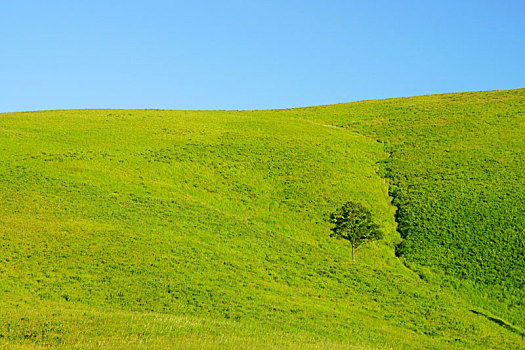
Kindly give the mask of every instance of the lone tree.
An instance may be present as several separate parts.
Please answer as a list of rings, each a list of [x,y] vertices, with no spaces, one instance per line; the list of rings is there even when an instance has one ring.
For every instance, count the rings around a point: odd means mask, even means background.
[[[331,237],[341,238],[349,241],[352,247],[352,257],[355,262],[355,250],[362,244],[383,238],[383,234],[378,225],[373,222],[371,212],[361,204],[349,201],[330,215],[331,222],[336,226],[332,228]]]

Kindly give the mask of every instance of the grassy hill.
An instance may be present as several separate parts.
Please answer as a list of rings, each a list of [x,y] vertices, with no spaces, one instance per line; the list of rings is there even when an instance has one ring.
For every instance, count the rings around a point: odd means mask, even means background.
[[[516,322],[525,324],[523,311],[525,263],[525,89],[518,90],[449,94],[364,102],[316,108],[315,114],[324,116],[323,121],[375,137],[385,144],[385,149],[392,154],[381,166],[381,175],[390,181],[390,192],[398,209],[396,216],[403,241],[396,252],[424,278],[439,271],[476,283],[475,287],[507,304],[508,309],[516,311]]]
[[[507,91],[440,95],[283,110],[247,111],[74,110],[0,114],[0,338],[0,347],[114,348],[370,348],[522,348],[525,323],[523,309],[524,229],[525,89]],[[387,238],[359,249],[354,263],[347,243],[329,238],[328,215],[349,198],[359,201],[371,209]]]

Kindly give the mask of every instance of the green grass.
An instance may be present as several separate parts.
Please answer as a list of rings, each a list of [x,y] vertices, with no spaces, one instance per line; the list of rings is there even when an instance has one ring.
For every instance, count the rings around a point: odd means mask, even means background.
[[[391,186],[390,192],[398,211],[396,215],[403,241],[397,250],[423,278],[431,272],[441,271],[473,283],[484,290],[477,294],[489,294],[489,299],[495,299],[505,304],[506,315],[525,327],[525,316],[523,312],[525,263],[525,88],[516,90],[452,94],[364,102],[317,108],[315,115],[329,116],[326,121],[376,138],[385,143],[392,156],[382,162],[382,175],[390,180]]]
[[[513,245],[494,244],[502,259],[491,262],[505,274],[483,270],[490,265],[462,267],[461,249],[483,248],[489,239],[488,228],[473,237],[471,231],[439,228],[441,235],[435,235],[436,207],[446,219],[461,200],[456,187],[465,188],[466,196],[482,182],[487,197],[498,204],[486,226],[499,229],[490,219],[523,213],[521,168],[523,119],[513,111],[523,111],[524,91],[444,95],[273,111],[178,111],[128,110],[54,111],[0,114],[0,289],[0,347],[116,348],[468,348],[520,348],[523,344],[523,313],[519,304],[523,248],[519,227],[511,223],[493,234],[500,238],[505,231]],[[328,214],[350,198],[370,208],[387,237],[359,249],[354,264],[347,243],[329,238]],[[449,257],[437,251],[446,232],[450,241],[470,239],[457,250],[448,245]],[[506,170],[499,175],[483,168],[494,164],[486,160],[499,151]],[[394,253],[401,239],[396,229],[396,208],[390,204],[393,194],[403,240],[401,251],[409,270]],[[468,221],[470,206],[459,207],[458,221],[467,228],[481,220]],[[507,123],[491,122],[503,109],[508,112]],[[424,200],[450,202],[450,207],[430,206]],[[503,200],[488,196],[504,186]],[[460,148],[456,158],[448,158],[453,144]],[[478,132],[469,122],[485,125],[485,133]],[[420,185],[420,172],[427,171],[429,180]],[[425,110],[410,111],[405,107],[415,103]],[[450,181],[435,179],[442,169]],[[509,256],[517,260],[510,270],[506,264]],[[458,159],[470,159],[471,163],[456,166]],[[459,118],[461,110],[471,116],[467,121]],[[467,180],[484,172],[475,184]],[[434,160],[426,156],[438,146]],[[449,126],[450,115],[460,122]],[[457,131],[449,141],[450,130]]]

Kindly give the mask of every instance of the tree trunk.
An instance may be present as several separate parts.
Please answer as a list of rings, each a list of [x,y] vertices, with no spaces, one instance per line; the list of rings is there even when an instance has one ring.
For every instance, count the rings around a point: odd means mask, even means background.
[[[355,260],[355,247],[356,246],[352,245],[352,256],[354,262]]]

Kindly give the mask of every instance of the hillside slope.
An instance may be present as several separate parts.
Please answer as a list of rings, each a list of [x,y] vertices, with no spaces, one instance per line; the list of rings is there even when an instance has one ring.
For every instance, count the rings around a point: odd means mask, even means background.
[[[525,316],[523,312],[525,261],[525,88],[516,90],[450,94],[362,102],[316,108],[312,116],[359,133],[370,135],[384,143],[391,156],[382,163],[382,175],[389,179],[394,203],[398,209],[397,219],[403,239],[396,252],[424,277],[430,273],[443,271],[462,280],[474,283],[478,294],[489,294],[489,299],[497,299],[506,304],[507,315],[525,327]]]
[[[438,348],[519,348],[522,344],[522,310],[516,305],[520,282],[511,273],[503,279],[514,295],[511,303],[486,301],[469,290],[454,287],[456,279],[433,278],[443,270],[456,277],[455,260],[424,250],[418,239],[427,239],[430,250],[439,245],[425,228],[418,232],[413,228],[431,224],[427,215],[413,215],[406,201],[419,210],[429,209],[420,198],[426,198],[426,192],[399,178],[413,179],[418,166],[425,166],[427,151],[407,147],[417,141],[398,132],[409,122],[414,132],[428,133],[424,125],[417,125],[405,115],[419,117],[422,113],[397,113],[398,108],[414,101],[398,99],[278,111],[167,111],[139,110],[56,111],[1,114],[0,119],[0,289],[4,295],[0,304],[0,345],[97,348],[102,345],[112,348],[187,347],[268,347],[347,348],[351,347]],[[346,242],[329,239],[327,217],[332,210],[348,199],[359,200],[371,209],[388,238],[358,250],[358,262],[353,264]],[[411,271],[393,254],[401,239],[396,231],[395,208],[391,205],[387,181],[381,177],[387,169],[392,182],[403,235],[402,254],[418,273]],[[512,153],[504,159],[515,172],[523,143],[506,144]],[[501,104],[522,111],[523,90],[499,93],[514,96]],[[437,255],[436,270],[423,280],[421,266],[430,265],[427,254]],[[445,95],[419,98],[432,108],[444,104]],[[508,132],[522,133],[522,124],[509,123]],[[463,276],[483,282],[491,282],[467,271]],[[392,156],[378,140],[397,147]],[[405,200],[397,193],[402,190],[420,201]],[[517,246],[518,272],[524,257]],[[514,176],[504,175],[498,183],[505,184]],[[415,227],[407,216],[421,221]],[[520,186],[519,178],[508,186]]]

